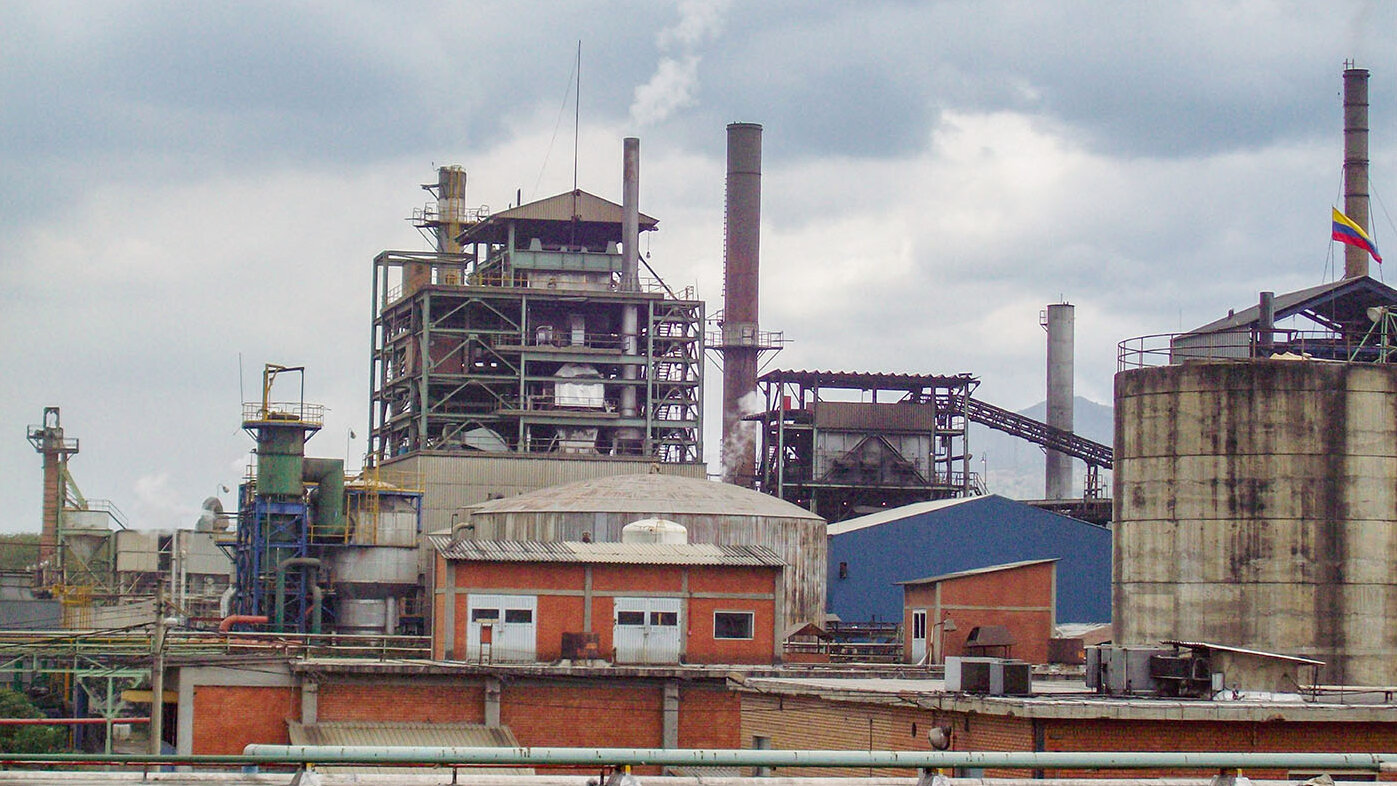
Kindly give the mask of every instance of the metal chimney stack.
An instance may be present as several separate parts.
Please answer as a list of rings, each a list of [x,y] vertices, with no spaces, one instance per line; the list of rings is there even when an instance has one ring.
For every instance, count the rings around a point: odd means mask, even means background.
[[[1048,305],[1043,323],[1047,331],[1047,375],[1046,422],[1048,426],[1070,432],[1074,429],[1074,339],[1075,311],[1073,304],[1062,303]],[[1072,496],[1072,459],[1068,455],[1049,449],[1046,453],[1046,499],[1065,499]]]
[[[460,253],[463,249],[457,238],[464,228],[466,210],[465,206],[467,179],[467,173],[460,165],[439,167],[439,177],[437,189],[437,208],[438,216],[437,237],[437,251],[447,253]]]
[[[743,400],[756,393],[758,360],[761,344],[758,325],[759,297],[759,236],[761,189],[761,155],[762,125],[749,123],[732,123],[727,126],[726,237],[725,246],[724,313],[722,327],[723,385],[723,446],[722,461],[724,481],[751,488],[755,481],[756,436],[750,427],[743,429]]]
[[[1344,214],[1367,232],[1370,228],[1369,213],[1369,142],[1368,70],[1349,67],[1343,72],[1344,94]],[[1369,257],[1366,250],[1345,244],[1345,279],[1367,276],[1369,271]]]
[[[623,252],[621,290],[630,292],[639,291],[638,273],[639,255],[638,243],[639,233],[639,196],[640,140],[635,137],[626,137],[623,142],[623,236],[622,240]]]

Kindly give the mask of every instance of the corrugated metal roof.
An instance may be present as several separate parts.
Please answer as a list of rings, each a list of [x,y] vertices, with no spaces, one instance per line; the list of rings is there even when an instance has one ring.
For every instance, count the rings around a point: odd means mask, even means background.
[[[760,381],[768,383],[795,383],[810,387],[847,387],[863,389],[877,388],[888,390],[919,390],[926,387],[957,386],[978,381],[973,375],[966,373],[951,375],[928,375],[808,370],[778,370],[768,372],[760,377]]]
[[[828,534],[832,536],[862,529],[962,504],[988,499],[991,495],[981,495],[946,499],[915,503],[862,516],[829,525]]]
[[[900,585],[917,585],[930,583],[976,575],[1010,570],[1034,565],[1058,562],[1058,558],[1028,560],[989,566],[943,574],[924,578],[895,582]]]
[[[518,747],[518,742],[507,727],[468,723],[390,722],[335,722],[304,724],[288,719],[288,730],[292,745],[360,746],[491,747]]]
[[[615,225],[614,239],[620,240],[620,226],[623,220],[623,206],[579,189],[549,197],[496,213],[461,233],[459,239],[462,243],[481,242],[501,242],[505,234],[505,225],[511,221],[572,222],[574,218],[583,223]],[[642,213],[639,217],[639,231],[650,231],[656,228],[658,220]]]
[[[1364,277],[1330,282],[1294,292],[1277,295],[1274,299],[1274,319],[1279,320],[1302,312],[1320,322],[1350,322],[1365,319],[1364,311],[1369,306],[1390,305],[1397,300],[1397,290],[1370,277]],[[1254,305],[1234,314],[1191,330],[1186,335],[1203,334],[1254,327],[1260,322],[1260,305]]]
[[[682,515],[749,516],[823,520],[819,515],[776,497],[726,483],[660,474],[632,474],[597,478],[550,487],[512,497],[488,501],[472,507],[472,512],[485,513],[529,512],[620,512],[637,513],[637,517]]]
[[[783,566],[784,562],[775,552],[766,547],[701,544],[591,543],[569,542],[451,540],[444,535],[431,535],[429,540],[439,553],[447,560],[507,562],[541,562],[607,564],[760,566]]]
[[[517,740],[508,727],[466,723],[391,722],[353,721],[304,724],[287,718],[290,743],[295,745],[353,746],[496,747],[519,748]],[[319,771],[329,773],[354,773],[355,777],[362,775],[377,775],[402,777],[404,770],[400,767],[378,767],[358,765],[317,765]],[[470,772],[475,775],[534,775],[533,768],[501,767],[472,767]]]

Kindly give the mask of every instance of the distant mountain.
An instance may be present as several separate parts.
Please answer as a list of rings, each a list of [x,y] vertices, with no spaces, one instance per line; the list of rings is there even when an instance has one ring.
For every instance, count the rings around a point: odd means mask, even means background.
[[[986,483],[989,492],[1016,499],[1042,499],[1045,491],[1045,454],[1040,446],[978,424],[972,424],[969,435],[972,471],[987,474]],[[1113,407],[1076,396],[1074,400],[1074,433],[1109,446],[1113,440]],[[1086,465],[1075,460],[1073,494],[1081,496]],[[1019,413],[1043,422],[1046,417],[1046,401],[1023,410]],[[1100,475],[1109,488],[1110,475],[1108,471]]]

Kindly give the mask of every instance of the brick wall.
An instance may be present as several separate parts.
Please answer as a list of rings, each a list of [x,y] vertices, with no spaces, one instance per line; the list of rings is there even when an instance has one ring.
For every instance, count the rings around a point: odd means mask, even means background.
[[[417,681],[389,681],[374,683],[322,683],[319,689],[317,707],[318,721],[354,721],[451,722],[484,723],[484,690],[480,684],[451,684],[427,683]]]
[[[683,748],[739,749],[744,747],[741,726],[741,699],[737,694],[722,687],[706,688],[682,687],[680,691],[680,711],[678,729],[678,747]]]
[[[252,743],[290,744],[285,719],[300,720],[300,691],[292,687],[200,686],[193,687],[194,723],[192,746],[192,754],[241,754],[245,746]]]

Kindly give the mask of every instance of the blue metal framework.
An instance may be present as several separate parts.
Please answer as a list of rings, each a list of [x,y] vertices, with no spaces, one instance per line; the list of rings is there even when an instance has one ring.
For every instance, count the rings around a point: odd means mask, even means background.
[[[310,531],[309,508],[305,501],[284,501],[257,495],[254,483],[247,483],[240,488],[242,503],[240,508],[235,557],[237,589],[235,610],[238,614],[271,616],[274,608],[277,565],[285,559],[310,556]],[[310,608],[309,587],[303,569],[287,571],[284,590],[286,631],[307,632]]]

